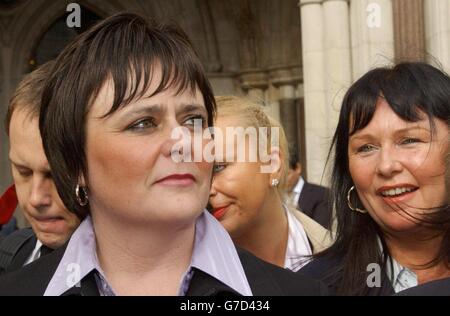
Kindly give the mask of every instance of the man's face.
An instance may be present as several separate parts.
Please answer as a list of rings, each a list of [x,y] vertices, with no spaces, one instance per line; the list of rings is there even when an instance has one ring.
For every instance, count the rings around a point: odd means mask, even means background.
[[[54,249],[64,244],[70,237],[73,232],[78,226],[80,222],[77,216],[66,209],[58,194],[53,180],[48,162],[44,152],[38,126],[38,118],[32,116],[25,110],[19,108],[13,113],[10,124],[10,151],[9,155],[12,167],[12,173],[16,188],[19,204],[38,239],[45,245]]]

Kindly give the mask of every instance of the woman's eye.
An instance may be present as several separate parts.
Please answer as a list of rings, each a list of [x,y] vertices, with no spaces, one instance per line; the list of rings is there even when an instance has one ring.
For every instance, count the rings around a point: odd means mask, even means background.
[[[130,126],[129,129],[134,130],[142,130],[154,127],[156,126],[153,119],[146,118],[138,121]]]
[[[375,146],[369,144],[365,144],[367,145],[364,145],[358,148],[357,151],[359,153],[366,153],[371,151],[375,149]]]
[[[402,140],[401,144],[403,145],[407,145],[417,143],[421,141],[419,139],[411,138],[407,138],[403,140]]]
[[[187,125],[194,126],[198,125],[197,126],[205,127],[205,125],[207,121],[203,116],[199,115],[191,117],[185,120],[184,124]]]
[[[214,164],[213,169],[213,173],[217,173],[222,171],[226,168],[226,164]]]

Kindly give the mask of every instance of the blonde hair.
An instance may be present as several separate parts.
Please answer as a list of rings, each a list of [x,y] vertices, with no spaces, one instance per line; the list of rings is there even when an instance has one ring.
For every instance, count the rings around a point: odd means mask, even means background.
[[[230,96],[216,96],[217,112],[216,120],[219,118],[232,118],[239,122],[239,126],[246,128],[251,127],[258,128],[263,127],[267,127],[268,139],[272,140],[268,145],[269,150],[275,143],[279,149],[281,161],[281,176],[277,190],[281,198],[284,198],[286,187],[289,162],[289,153],[287,139],[282,125],[276,120],[264,112],[263,105],[244,97]],[[279,140],[273,139],[276,135],[272,135],[271,130],[272,126],[279,129]]]

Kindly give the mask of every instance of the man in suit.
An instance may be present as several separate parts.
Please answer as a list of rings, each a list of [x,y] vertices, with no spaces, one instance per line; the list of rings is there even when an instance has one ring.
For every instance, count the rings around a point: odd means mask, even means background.
[[[16,270],[37,259],[42,255],[63,245],[80,223],[80,219],[73,213],[67,210],[61,200],[54,184],[48,162],[44,152],[38,124],[40,108],[40,102],[46,78],[52,67],[53,63],[47,63],[25,77],[20,83],[10,101],[6,118],[6,129],[10,142],[10,148],[9,155],[18,203],[32,229],[19,230],[3,239],[0,245],[0,273]]]
[[[325,187],[306,182],[301,175],[302,173],[302,167],[296,154],[291,154],[289,162],[290,169],[288,175],[287,188],[289,203],[295,206],[300,210],[326,228],[330,230],[331,224],[331,216],[332,212],[328,201],[329,189]]]

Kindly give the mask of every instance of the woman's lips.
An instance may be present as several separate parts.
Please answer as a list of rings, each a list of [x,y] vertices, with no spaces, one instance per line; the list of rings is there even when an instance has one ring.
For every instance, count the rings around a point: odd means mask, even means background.
[[[189,174],[175,174],[168,176],[161,179],[155,183],[160,184],[168,186],[180,186],[182,187],[189,186],[195,182],[195,179],[193,175]]]
[[[418,191],[417,189],[415,190],[410,192],[406,192],[396,196],[381,196],[385,203],[392,204],[397,204],[403,202],[403,203],[406,202],[414,197],[414,194]]]
[[[215,208],[212,213],[213,216],[218,220],[219,220],[223,217],[227,210],[229,205],[226,206],[218,208]]]

